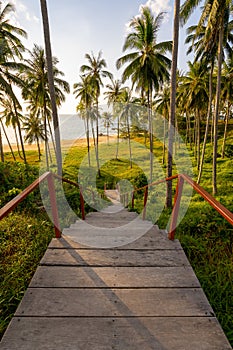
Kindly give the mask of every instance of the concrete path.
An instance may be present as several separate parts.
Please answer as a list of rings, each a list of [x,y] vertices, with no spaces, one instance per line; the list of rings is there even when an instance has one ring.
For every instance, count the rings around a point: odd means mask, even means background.
[[[227,350],[231,348],[197,279],[178,240],[169,241],[165,233],[149,222],[143,222],[133,213],[128,213],[124,208],[116,213],[92,213],[87,215],[85,225],[79,221],[64,231],[62,238],[52,240],[4,336],[0,345],[0,350],[153,350]],[[98,247],[98,239],[104,236],[110,247]],[[111,246],[112,239],[108,240],[107,235],[114,231],[116,246]],[[89,245],[79,244],[85,235],[89,237]],[[131,230],[128,234],[130,242],[123,245],[127,230]],[[88,233],[91,226],[91,233],[97,232],[93,239]]]

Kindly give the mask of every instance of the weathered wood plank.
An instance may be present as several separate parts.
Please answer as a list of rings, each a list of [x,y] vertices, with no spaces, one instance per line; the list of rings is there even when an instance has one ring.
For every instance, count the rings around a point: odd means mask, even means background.
[[[16,316],[97,316],[101,317],[112,316],[184,316],[209,316],[213,315],[213,311],[209,304],[201,288],[171,288],[123,289],[111,289],[107,288],[87,289],[51,288],[47,289],[41,288],[29,288],[26,293],[16,312]]]
[[[65,250],[67,249],[48,249],[41,261],[41,265],[60,265],[89,266],[187,266],[189,263],[186,256],[182,250],[111,250],[101,250],[81,249],[77,250],[73,249]]]
[[[179,241],[177,240],[172,241],[167,238],[167,234],[163,232],[157,230],[153,227],[150,231],[138,239],[128,244],[119,246],[114,248],[117,249],[171,249],[182,249]],[[68,248],[66,249],[73,248],[88,248],[88,247],[74,241],[70,238],[64,235],[63,235],[61,239],[52,239],[51,244],[50,242],[49,248]]]
[[[185,317],[131,318],[75,318],[71,317],[67,318],[43,318],[15,317],[4,337],[0,346],[1,350],[88,350],[187,350],[230,350],[232,349],[215,318],[203,317]],[[6,335],[9,333],[10,337]]]
[[[36,287],[47,288],[56,287],[60,288],[65,287],[69,288],[96,287],[138,287],[152,287],[156,288],[161,287],[188,287],[197,288],[201,286],[191,267],[186,266],[184,267],[100,267],[94,268],[92,267],[49,266],[39,266],[30,283],[30,287]]]

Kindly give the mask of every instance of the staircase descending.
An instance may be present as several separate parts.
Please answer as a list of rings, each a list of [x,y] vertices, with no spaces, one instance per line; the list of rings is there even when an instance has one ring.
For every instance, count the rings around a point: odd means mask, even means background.
[[[231,348],[193,271],[178,240],[168,241],[166,233],[148,221],[142,221],[135,213],[129,212],[118,203],[116,198],[112,198],[114,205],[102,211],[88,214],[85,222],[79,221],[64,230],[62,238],[52,240],[9,327],[6,332],[0,345],[0,350],[141,350],[227,350]]]

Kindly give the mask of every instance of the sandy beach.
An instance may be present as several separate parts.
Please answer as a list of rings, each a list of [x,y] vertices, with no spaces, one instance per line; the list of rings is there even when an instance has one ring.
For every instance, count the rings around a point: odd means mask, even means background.
[[[64,148],[68,148],[72,146],[82,146],[82,147],[87,145],[86,138],[79,138],[81,139],[73,140],[62,140],[61,143],[61,147]],[[35,143],[30,145],[28,144],[24,144],[25,148],[25,150],[37,150],[37,146]],[[99,136],[99,143],[107,143],[107,136],[105,135],[103,136]],[[109,142],[113,142],[116,140],[117,136],[116,135],[112,135],[110,136],[109,137]],[[10,152],[10,150],[9,146],[4,144],[3,147],[4,152]],[[17,151],[17,146],[16,144],[12,144],[12,149],[15,151]],[[94,139],[90,138],[90,144],[93,145],[93,140]],[[44,148],[44,146],[42,143],[41,145],[41,150],[45,149]]]

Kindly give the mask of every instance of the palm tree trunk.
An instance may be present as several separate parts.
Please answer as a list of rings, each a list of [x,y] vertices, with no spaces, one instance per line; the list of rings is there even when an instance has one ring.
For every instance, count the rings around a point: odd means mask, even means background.
[[[130,128],[129,121],[129,111],[127,111],[127,124],[128,140],[129,149],[130,163],[130,167],[132,170],[132,157],[131,142]]]
[[[39,141],[38,137],[36,137],[37,148],[38,150],[38,156],[40,162],[41,159],[41,153]]]
[[[24,163],[27,164],[26,156],[25,152],[23,139],[21,129],[20,122],[18,116],[18,114],[15,102],[13,99],[14,108],[16,117],[16,122],[18,130],[20,140],[21,148],[22,150]]]
[[[90,137],[89,122],[89,112],[90,111],[86,110],[86,123],[83,124],[85,124],[86,132],[87,143],[88,157],[88,162],[89,168],[91,164],[90,159]]]
[[[227,111],[225,119],[224,135],[223,139],[222,150],[222,159],[224,159],[225,155],[225,147],[226,141],[227,131],[228,123],[230,112],[230,102],[228,102],[227,107]]]
[[[3,144],[2,139],[1,126],[0,128],[0,148],[1,162],[4,162],[4,157]]]
[[[99,113],[98,102],[98,98],[96,102],[97,106],[97,110],[96,127],[96,157],[98,173],[98,176],[101,177],[100,169],[99,158]]]
[[[179,20],[180,4],[180,0],[175,0],[174,9],[174,18],[173,41],[172,59],[171,78],[171,85],[170,108],[169,127],[168,150],[167,178],[168,177],[172,176],[173,148],[174,131],[174,127],[176,107],[176,77],[177,63],[178,53],[179,31]],[[172,205],[172,182],[168,180],[167,185],[167,191],[166,206],[171,209]]]
[[[50,38],[48,15],[46,0],[40,0],[42,16],[43,21],[44,35],[46,53],[48,72],[48,78],[50,95],[52,111],[53,119],[54,131],[56,147],[56,153],[57,167],[58,173],[61,177],[62,173],[62,156],[61,152],[60,133],[58,117],[57,111],[56,100],[53,71],[52,56]]]
[[[162,164],[166,163],[165,162],[165,158],[166,144],[166,119],[164,115],[164,126],[163,135],[164,133],[163,138],[163,149]]]
[[[197,111],[197,168],[199,171],[200,163],[200,114],[198,109]]]
[[[212,111],[212,103],[213,87],[212,80],[213,74],[214,64],[212,61],[211,66],[209,80],[209,99],[207,116],[205,134],[202,149],[199,171],[197,182],[199,184],[201,180],[202,172],[204,163],[204,159],[206,146],[208,136],[209,124],[210,119]]]
[[[223,50],[223,38],[224,28],[222,24],[219,34],[218,53],[218,67],[217,80],[216,97],[216,101],[214,119],[214,124],[213,145],[213,160],[212,177],[212,181],[213,195],[217,195],[217,158],[218,136],[218,126],[219,108],[220,104],[221,82],[221,72],[222,68]]]
[[[117,139],[116,154],[116,159],[118,159],[119,145],[120,130],[120,120],[118,115],[117,120]]]
[[[148,93],[147,97],[148,109],[148,117],[149,131],[149,135],[150,153],[150,183],[152,183],[153,179],[153,133],[152,116],[152,110],[151,106],[152,98],[152,87],[150,92],[149,90]]]
[[[16,160],[12,147],[7,134],[4,126],[2,120],[0,120],[2,128],[3,131],[9,147],[13,158],[14,160],[15,162]]]

